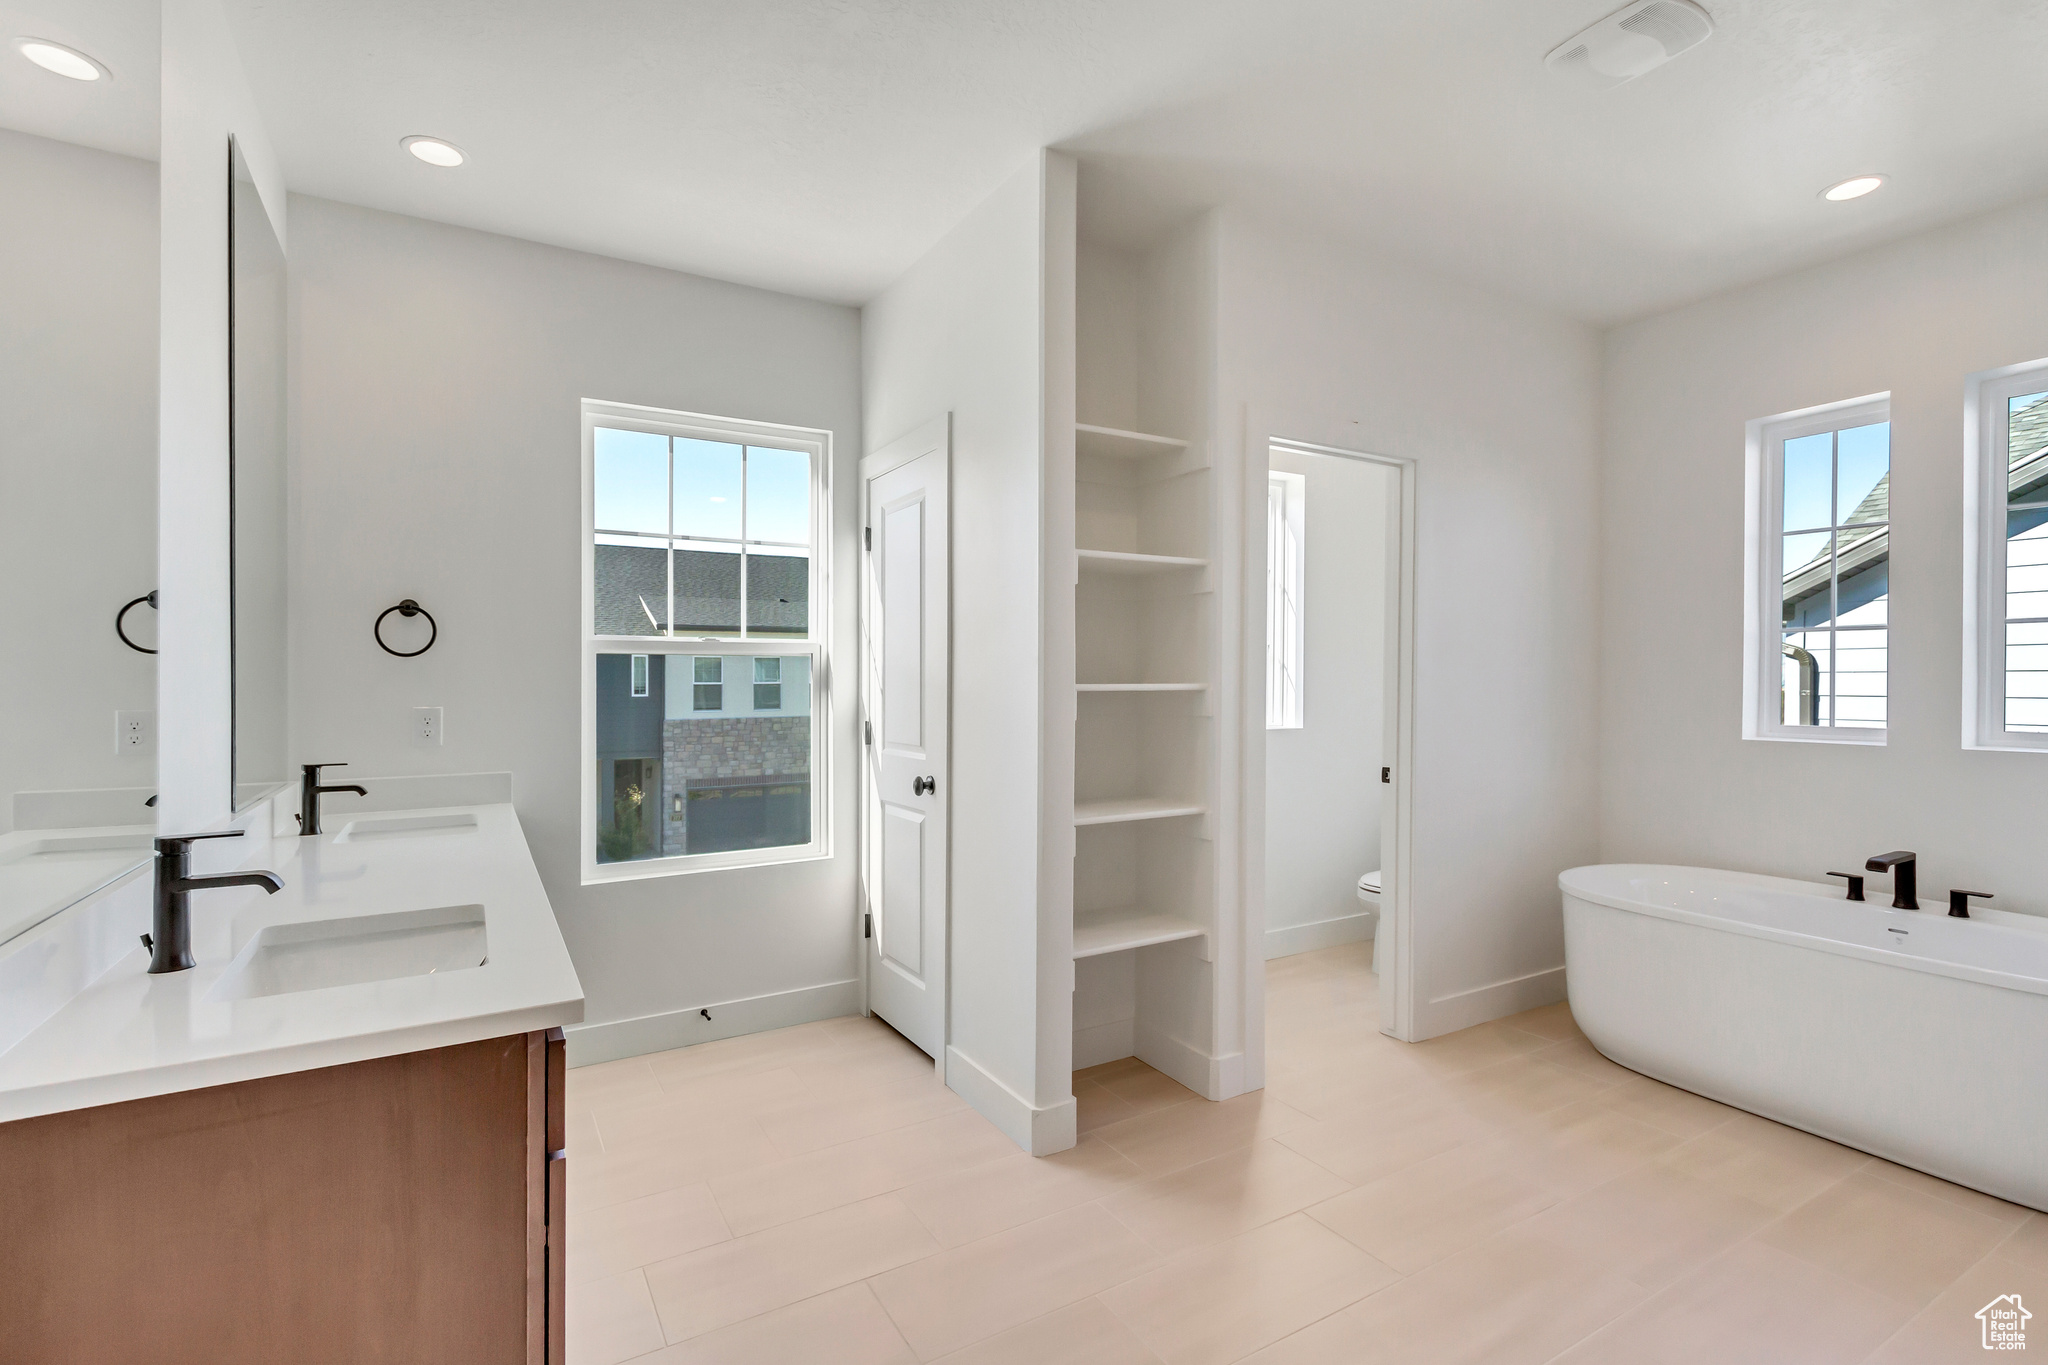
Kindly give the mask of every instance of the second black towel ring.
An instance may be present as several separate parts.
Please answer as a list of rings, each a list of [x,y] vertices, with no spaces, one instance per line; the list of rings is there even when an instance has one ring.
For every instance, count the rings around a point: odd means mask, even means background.
[[[151,655],[157,654],[158,650],[141,646],[125,635],[124,620],[127,613],[135,607],[146,603],[154,610],[157,606],[157,591],[152,591],[125,604],[117,613],[115,625],[117,633],[122,642],[135,651]]]
[[[373,628],[373,633],[379,645],[388,653],[401,658],[417,657],[431,649],[438,637],[438,626],[431,614],[412,599],[405,599],[379,615]],[[407,618],[415,616],[425,616],[431,628],[430,637],[426,644],[414,651],[400,651],[392,648],[382,638],[381,627],[384,620],[395,612]]]

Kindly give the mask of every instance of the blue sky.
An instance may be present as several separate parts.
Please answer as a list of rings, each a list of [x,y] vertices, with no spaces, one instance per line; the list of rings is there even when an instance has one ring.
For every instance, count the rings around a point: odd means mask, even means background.
[[[810,531],[810,458],[807,453],[674,438],[674,535],[741,540],[743,493],[746,512],[745,540],[791,543],[808,542]],[[669,437],[600,427],[595,434],[595,515],[598,528],[668,534]]]
[[[1787,441],[1784,447],[1784,530],[1793,531],[1835,525],[1835,516],[1846,519],[1889,469],[1889,422],[1844,429],[1839,432],[1839,496],[1831,516],[1830,483],[1834,475],[1831,433],[1824,432]],[[1795,562],[1788,549],[1787,566]]]

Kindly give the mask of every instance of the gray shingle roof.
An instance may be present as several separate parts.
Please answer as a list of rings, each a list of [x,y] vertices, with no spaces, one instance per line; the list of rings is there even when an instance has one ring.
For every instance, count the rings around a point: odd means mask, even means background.
[[[667,551],[659,546],[599,545],[595,549],[594,623],[597,634],[652,635],[660,633],[667,611]],[[738,554],[678,549],[675,553],[675,628],[682,633],[730,632],[738,630],[741,566]],[[805,557],[749,553],[746,570],[749,631],[757,633],[801,634],[808,626],[808,561]]]
[[[2048,498],[2048,397],[2008,417],[2009,501],[2034,501]]]

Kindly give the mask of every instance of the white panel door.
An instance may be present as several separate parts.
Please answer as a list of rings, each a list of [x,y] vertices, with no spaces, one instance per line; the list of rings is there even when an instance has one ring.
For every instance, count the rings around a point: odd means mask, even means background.
[[[943,418],[862,462],[864,519],[863,708],[867,813],[864,868],[868,920],[866,946],[869,1008],[935,1059],[939,1058],[946,1039],[949,665],[948,644],[947,422]]]

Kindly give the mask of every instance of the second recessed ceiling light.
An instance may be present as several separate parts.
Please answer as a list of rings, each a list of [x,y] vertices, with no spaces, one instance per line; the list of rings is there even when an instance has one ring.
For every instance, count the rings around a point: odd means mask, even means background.
[[[1838,202],[1863,197],[1882,187],[1886,182],[1886,176],[1872,174],[1854,177],[1829,187],[1821,194],[1826,200]]]
[[[466,156],[457,146],[442,139],[416,135],[402,139],[402,145],[418,159],[431,165],[450,169],[464,164]]]

